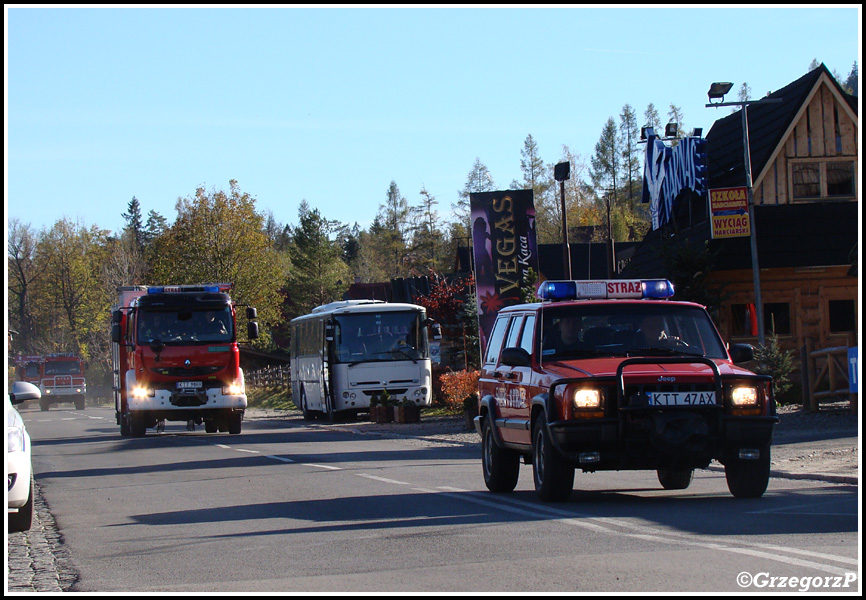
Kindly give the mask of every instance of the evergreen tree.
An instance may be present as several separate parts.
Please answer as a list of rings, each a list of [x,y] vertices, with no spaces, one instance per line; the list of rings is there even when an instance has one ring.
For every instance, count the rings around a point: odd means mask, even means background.
[[[638,147],[639,135],[639,128],[637,124],[637,117],[634,110],[629,104],[625,104],[620,115],[620,121],[619,130],[622,142],[622,157],[624,173],[623,174],[626,187],[624,195],[630,207],[640,200],[640,189],[642,184],[640,155]]]
[[[127,223],[123,232],[129,232],[133,242],[141,249],[144,244],[144,235],[141,209],[139,201],[134,195],[128,205],[128,212],[121,215]]]
[[[311,209],[305,200],[299,206],[299,226],[292,231],[292,243],[289,250],[293,266],[292,273],[287,283],[286,287],[294,305],[292,313],[296,316],[309,313],[315,307],[341,299],[344,291],[348,288],[350,273],[347,266],[342,259],[342,248],[333,237],[343,227],[339,222],[324,218],[317,209]]]
[[[658,136],[663,136],[663,131],[661,128],[661,120],[658,112],[653,103],[649,103],[645,111],[644,116],[645,126],[653,128]]]
[[[496,189],[494,181],[487,168],[480,160],[477,156],[472,169],[467,176],[467,180],[462,190],[458,191],[458,203],[452,207],[456,215],[468,232],[471,230],[470,223],[470,194],[474,193],[494,191]]]
[[[858,72],[858,64],[856,60],[855,60],[852,66],[852,68],[847,78],[845,79],[844,86],[847,89],[848,93],[857,96],[858,94],[859,77]]]

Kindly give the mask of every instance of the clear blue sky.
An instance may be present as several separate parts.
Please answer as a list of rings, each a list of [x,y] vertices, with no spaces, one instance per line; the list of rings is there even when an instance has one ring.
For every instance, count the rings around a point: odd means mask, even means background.
[[[859,5],[839,7],[701,8],[60,8],[6,7],[6,178],[6,219],[17,218],[38,230],[66,217],[119,233],[129,200],[137,196],[145,216],[152,208],[173,222],[177,198],[193,196],[197,187],[228,190],[232,178],[281,223],[296,224],[303,198],[327,218],[368,227],[393,180],[411,205],[419,204],[422,185],[437,198],[439,214],[448,218],[477,156],[489,169],[499,190],[520,179],[520,152],[527,134],[534,136],[545,163],[560,162],[563,144],[589,161],[606,120],[630,103],[641,117],[651,101],[665,120],[670,102],[683,109],[685,128],[708,127],[731,110],[705,108],[707,91],[712,81],[748,82],[756,99],[804,75],[814,58],[845,78],[861,54]]]

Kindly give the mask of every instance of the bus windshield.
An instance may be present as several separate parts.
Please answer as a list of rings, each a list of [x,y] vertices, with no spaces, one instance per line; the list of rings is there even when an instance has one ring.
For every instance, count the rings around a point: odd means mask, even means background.
[[[200,342],[231,342],[233,334],[231,308],[228,306],[192,310],[186,307],[173,310],[139,310],[137,335],[139,344],[150,344],[157,341],[166,344]]]
[[[336,362],[353,363],[373,361],[400,361],[426,359],[430,357],[426,327],[422,323],[422,313],[417,311],[368,312],[339,315],[335,317],[335,338],[334,345]]]

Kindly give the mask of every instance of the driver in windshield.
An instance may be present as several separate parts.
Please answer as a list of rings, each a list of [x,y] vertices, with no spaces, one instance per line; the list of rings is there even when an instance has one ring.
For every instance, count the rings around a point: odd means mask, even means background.
[[[544,341],[544,349],[548,350],[553,349],[557,352],[563,352],[583,347],[580,340],[581,326],[581,317],[571,315],[567,315],[561,318],[559,322],[546,337]]]

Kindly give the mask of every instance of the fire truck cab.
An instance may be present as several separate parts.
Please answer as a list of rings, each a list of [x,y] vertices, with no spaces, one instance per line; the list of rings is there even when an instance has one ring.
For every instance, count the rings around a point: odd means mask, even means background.
[[[508,307],[498,313],[484,356],[479,383],[479,414],[474,423],[482,439],[482,462],[485,484],[493,492],[511,492],[516,486],[521,460],[532,465],[536,493],[545,501],[565,501],[572,492],[576,467],[586,472],[601,470],[655,470],[664,489],[685,489],[691,483],[693,472],[716,460],[724,465],[729,489],[735,497],[761,497],[768,486],[770,466],[770,447],[773,427],[776,422],[772,377],[757,375],[734,364],[754,357],[751,345],[726,346],[703,305],[670,300],[674,288],[667,280],[613,280],[609,281],[549,281],[542,284],[538,293],[543,302]]]
[[[122,436],[143,437],[148,428],[162,425],[166,421],[186,421],[189,427],[204,423],[206,432],[227,431],[232,434],[240,434],[243,415],[247,405],[243,372],[240,367],[235,305],[229,297],[231,284],[204,284],[151,287],[137,286],[119,288],[120,302],[113,308],[111,337],[116,417]],[[258,336],[255,308],[247,307],[247,338],[252,339]]]

